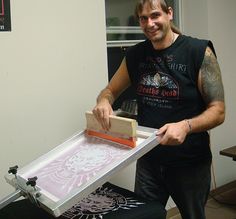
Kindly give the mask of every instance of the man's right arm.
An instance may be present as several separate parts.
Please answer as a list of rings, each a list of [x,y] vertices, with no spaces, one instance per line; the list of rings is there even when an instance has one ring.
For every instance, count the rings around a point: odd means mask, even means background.
[[[97,98],[97,103],[93,110],[93,112],[96,118],[100,123],[105,130],[108,130],[110,126],[109,121],[109,115],[113,114],[112,105],[113,103],[126,88],[130,86],[130,79],[129,77],[125,59],[124,58],[120,66],[110,81],[106,88],[102,90]]]

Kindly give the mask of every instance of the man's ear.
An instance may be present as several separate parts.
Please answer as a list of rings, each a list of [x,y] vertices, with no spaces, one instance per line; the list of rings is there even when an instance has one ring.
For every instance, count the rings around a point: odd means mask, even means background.
[[[170,7],[168,7],[168,15],[170,20],[172,21],[173,19],[173,9]]]

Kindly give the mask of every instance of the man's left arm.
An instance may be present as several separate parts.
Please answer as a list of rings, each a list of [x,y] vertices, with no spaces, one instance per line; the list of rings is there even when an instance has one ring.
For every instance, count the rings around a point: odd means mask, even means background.
[[[224,90],[222,80],[220,68],[216,57],[212,51],[209,47],[207,47],[202,65],[200,69],[198,81],[198,87],[204,100],[206,104],[206,109],[203,113],[196,117],[189,120],[192,128],[192,132],[199,132],[209,130],[219,125],[224,122],[225,116]]]
[[[200,69],[198,80],[198,88],[206,104],[206,110],[199,115],[193,118],[186,118],[186,119],[176,123],[169,123],[165,125],[159,129],[159,140],[161,144],[166,145],[177,145],[183,143],[186,137],[189,133],[200,132],[209,130],[219,125],[224,122],[225,116],[224,90],[222,81],[220,68],[216,57],[212,51],[209,47],[207,47],[202,65]]]

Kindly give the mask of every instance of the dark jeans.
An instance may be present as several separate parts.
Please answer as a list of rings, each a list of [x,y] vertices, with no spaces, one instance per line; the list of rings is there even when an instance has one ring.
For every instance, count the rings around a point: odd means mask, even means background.
[[[175,167],[159,166],[153,164],[142,158],[137,161],[136,179],[135,186],[135,192],[139,195],[149,200],[155,200],[161,203],[164,209],[168,200],[169,196],[171,196],[178,208],[180,212],[183,219],[205,219],[205,206],[208,196],[210,190],[211,174],[211,162],[206,162],[201,164],[189,166],[181,167]]]

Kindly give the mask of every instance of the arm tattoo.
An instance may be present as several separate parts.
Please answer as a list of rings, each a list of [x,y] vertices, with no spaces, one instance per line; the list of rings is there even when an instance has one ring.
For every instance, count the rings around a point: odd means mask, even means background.
[[[202,65],[200,70],[201,74],[201,88],[203,97],[206,103],[208,104],[214,101],[223,101],[224,103],[224,90],[222,81],[220,68],[216,58],[212,51],[209,47],[207,47]]]

